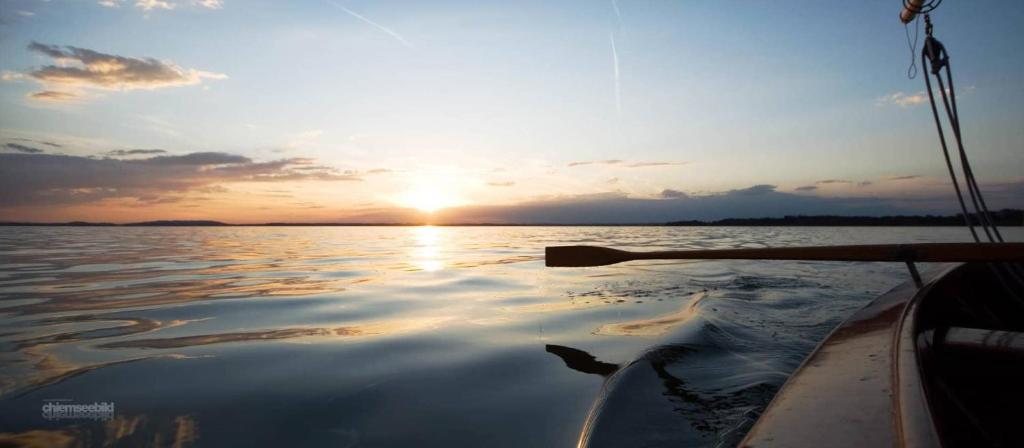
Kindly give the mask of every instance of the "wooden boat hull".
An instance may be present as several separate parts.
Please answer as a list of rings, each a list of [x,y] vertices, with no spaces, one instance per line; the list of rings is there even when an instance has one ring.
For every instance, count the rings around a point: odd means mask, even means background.
[[[1020,267],[978,263],[946,264],[924,276],[921,287],[909,281],[881,296],[849,318],[819,345],[783,386],[739,446],[750,447],[828,446],[832,447],[897,446],[1024,446],[1024,441],[1014,423],[1022,414],[1018,405],[1024,401],[1024,348],[1019,291],[1015,278]]]
[[[902,367],[915,370],[914,350],[900,351],[903,327],[909,324],[915,300],[920,300],[937,281],[961,265],[947,265],[928,274],[923,278],[924,288],[919,288],[911,281],[902,284],[879,297],[849,318],[819,345],[783,386],[743,441],[741,446],[827,446],[836,447],[893,446],[901,438],[903,414],[925,428],[920,431],[923,445],[937,444],[937,439],[927,429],[930,424],[927,411],[912,371],[901,372]]]

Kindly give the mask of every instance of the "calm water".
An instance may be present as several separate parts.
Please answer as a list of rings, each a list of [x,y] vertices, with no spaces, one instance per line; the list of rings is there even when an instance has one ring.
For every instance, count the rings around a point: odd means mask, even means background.
[[[404,446],[573,446],[590,405],[610,371],[656,347],[670,345],[688,354],[669,363],[655,383],[637,386],[637,402],[647,409],[667,409],[655,422],[678,439],[705,446],[733,444],[805,355],[847,314],[908,277],[902,265],[875,263],[713,262],[637,262],[605,268],[543,268],[544,245],[601,244],[634,249],[747,247],[902,242],[966,241],[966,230],[953,228],[542,228],[369,227],[285,228],[0,228],[0,434],[0,442],[114,444]],[[90,404],[96,402],[114,403],[113,419],[43,419],[42,407],[49,403]],[[1024,239],[1015,228],[1010,239]]]

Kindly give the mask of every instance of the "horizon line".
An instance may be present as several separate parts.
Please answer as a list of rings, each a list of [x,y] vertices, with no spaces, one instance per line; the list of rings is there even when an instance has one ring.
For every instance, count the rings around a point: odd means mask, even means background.
[[[510,227],[595,226],[767,226],[775,225],[814,226],[964,226],[962,213],[948,215],[882,215],[878,216],[860,215],[788,215],[777,217],[726,218],[711,220],[680,220],[656,222],[626,222],[612,223],[592,222],[570,223],[536,222],[505,223],[495,222],[454,222],[436,223],[427,221],[419,222],[289,222],[231,223],[214,220],[155,220],[123,223],[82,221],[46,222],[0,221],[0,226],[43,226],[150,227],[314,227],[318,226],[359,227],[383,226],[398,227],[431,226],[448,227],[495,227],[506,226]],[[992,212],[994,219],[1003,221],[1001,226],[1024,226],[1024,210],[1007,208]],[[977,214],[970,214],[973,220],[977,219]]]

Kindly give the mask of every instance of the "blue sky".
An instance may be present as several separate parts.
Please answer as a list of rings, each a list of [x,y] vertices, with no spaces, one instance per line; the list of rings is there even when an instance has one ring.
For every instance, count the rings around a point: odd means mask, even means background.
[[[822,210],[842,212],[850,199],[858,199],[858,212],[952,211],[952,198],[927,105],[920,102],[924,79],[906,79],[910,56],[897,0],[850,2],[792,1],[763,2],[549,1],[525,2],[451,1],[325,1],[119,2],[3,0],[0,30],[0,144],[57,143],[31,155],[7,146],[8,170],[23,164],[37,171],[18,169],[19,186],[30,176],[34,190],[9,184],[0,206],[4,219],[237,218],[234,221],[407,219],[411,210],[522,205],[609,197],[640,200],[665,199],[666,215],[674,213],[672,191],[705,198],[764,184],[806,206],[808,195],[824,200]],[[1024,89],[1020,89],[1024,63],[1014,56],[1023,40],[1024,3],[1008,1],[978,3],[949,0],[934,15],[936,33],[952,54],[965,136],[978,175],[1000,206],[1021,206]],[[95,80],[41,79],[44,66],[77,65],[28,48],[31,42],[141,60],[151,58],[182,75],[171,82],[96,84]],[[210,165],[188,165],[204,175],[153,171],[153,186],[114,179],[90,159],[111,159],[104,165],[165,166],[168,159],[147,165],[146,158],[183,156],[194,153],[222,153],[246,158],[246,175],[209,176]],[[93,166],[75,182],[46,183],[66,166]],[[50,101],[29,97],[44,89],[76,95],[72,100]],[[125,160],[110,151],[160,148],[164,153],[136,154]],[[720,213],[741,216],[745,210],[725,208]],[[692,204],[677,213],[694,214]]]

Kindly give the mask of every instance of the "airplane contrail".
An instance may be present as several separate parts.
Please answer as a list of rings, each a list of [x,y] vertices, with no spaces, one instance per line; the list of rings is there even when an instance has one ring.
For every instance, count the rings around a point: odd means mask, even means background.
[[[415,49],[415,47],[402,36],[396,32],[365,17],[355,12],[336,2],[329,0],[327,0],[328,3],[340,9],[351,16],[360,20],[386,33],[394,38],[404,46],[411,49]]]
[[[619,65],[619,61],[614,37],[614,33],[610,33],[611,48],[613,61],[613,68],[615,87],[615,93],[616,109],[618,114],[621,115],[622,111],[621,102],[621,89]]]
[[[617,24],[621,29],[621,25],[622,19],[620,10],[618,6],[617,0],[611,0],[612,6],[617,19]]]

